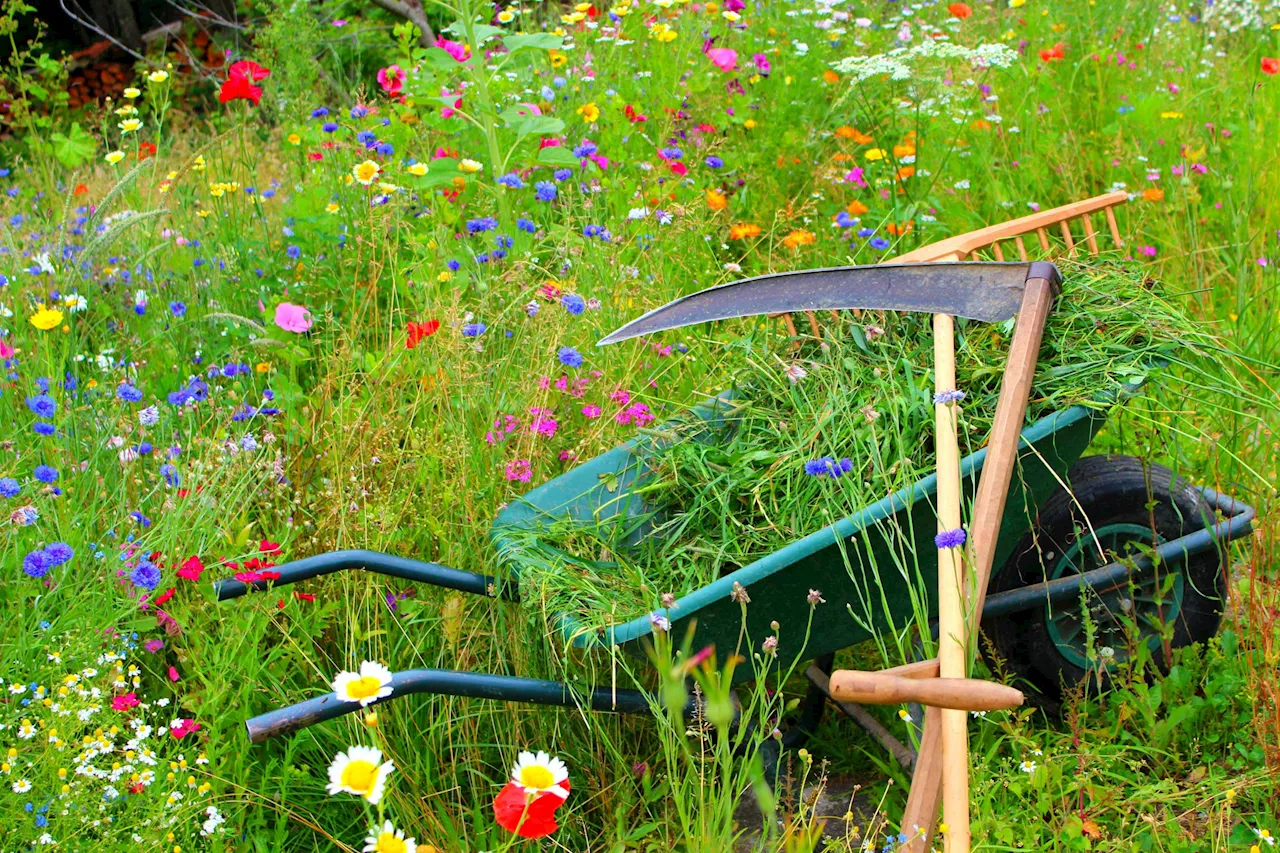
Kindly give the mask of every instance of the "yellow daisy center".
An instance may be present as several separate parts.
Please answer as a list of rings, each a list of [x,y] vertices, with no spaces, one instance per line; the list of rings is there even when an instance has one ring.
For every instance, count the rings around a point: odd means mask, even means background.
[[[394,833],[390,832],[384,832],[379,834],[374,846],[374,853],[406,853],[407,849],[407,845],[404,839],[396,837]]]
[[[342,770],[341,781],[343,786],[362,795],[366,795],[372,792],[377,776],[377,766],[365,760],[352,760]]]
[[[350,682],[347,686],[347,691],[350,697],[358,700],[367,698],[375,695],[381,687],[381,682],[378,678],[370,676],[364,676]]]
[[[542,790],[552,787],[555,783],[554,774],[547,768],[543,766],[528,766],[521,769],[520,783],[527,788],[532,788]]]

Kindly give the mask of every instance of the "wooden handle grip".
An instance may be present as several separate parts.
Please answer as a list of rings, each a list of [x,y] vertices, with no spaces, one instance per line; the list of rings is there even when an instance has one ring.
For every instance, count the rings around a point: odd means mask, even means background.
[[[1024,696],[1017,689],[993,682],[961,678],[908,679],[877,672],[842,670],[832,674],[830,680],[830,694],[839,701],[883,705],[914,703],[928,706],[967,711],[987,711],[1014,708],[1023,704]]]

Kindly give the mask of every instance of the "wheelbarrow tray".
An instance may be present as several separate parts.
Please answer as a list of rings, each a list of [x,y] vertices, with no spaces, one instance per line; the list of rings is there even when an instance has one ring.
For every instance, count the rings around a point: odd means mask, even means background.
[[[725,655],[739,646],[743,623],[742,607],[730,597],[736,584],[746,589],[752,603],[746,608],[746,635],[756,643],[773,633],[771,622],[778,621],[778,663],[821,657],[886,632],[902,631],[911,620],[917,602],[927,600],[931,616],[936,605],[928,593],[936,588],[935,508],[936,475],[930,475],[678,599],[672,607],[657,609],[671,621],[673,635],[683,638],[692,625],[695,649],[712,644]],[[569,521],[602,527],[617,523],[633,542],[650,531],[646,520],[663,509],[646,501],[644,487],[653,478],[644,461],[661,429],[625,443],[533,489],[498,513],[490,535],[504,567],[518,580],[521,568],[565,555],[539,537],[552,525]],[[1019,455],[1020,476],[1013,478],[994,562],[1000,566],[1033,523],[1036,506],[1064,481],[1067,470],[1081,456],[1105,421],[1106,411],[1077,405],[1054,412],[1023,429]],[[557,613],[552,619],[567,641],[578,647],[615,646],[640,657],[654,628],[650,612],[630,614],[628,621],[602,628],[586,626],[571,614]],[[694,408],[693,414],[711,427],[724,418],[733,399],[722,395]],[[961,460],[966,500],[972,498],[986,453],[985,447]],[[813,628],[805,638],[811,612],[808,595],[815,588],[826,601],[813,614]],[[752,677],[751,667],[739,667],[739,680]],[[917,561],[912,554],[930,555]]]

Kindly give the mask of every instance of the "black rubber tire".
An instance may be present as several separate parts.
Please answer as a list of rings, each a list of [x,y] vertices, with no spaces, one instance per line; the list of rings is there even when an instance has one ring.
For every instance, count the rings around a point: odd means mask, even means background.
[[[1126,456],[1088,456],[1077,461],[1068,474],[1070,492],[1061,488],[1040,505],[1035,526],[1021,541],[990,583],[989,595],[1043,582],[1055,556],[1067,553],[1080,535],[1112,525],[1128,524],[1149,529],[1153,526],[1161,541],[1167,541],[1202,528],[1214,516],[1198,491],[1166,468]],[[1051,635],[1047,606],[984,621],[983,630],[991,647],[981,644],[988,666],[996,666],[992,653],[1029,695],[1030,702],[1051,713],[1060,713],[1064,690],[1076,686],[1087,676],[1084,668],[1064,655]],[[1171,645],[1176,648],[1207,640],[1216,634],[1224,607],[1226,583],[1222,555],[1212,549],[1168,569],[1182,574],[1182,603],[1176,618]],[[1151,625],[1143,627],[1143,640],[1155,634]],[[1117,533],[1114,544],[1123,546],[1125,533]],[[1164,665],[1163,654],[1154,654],[1157,664]],[[1152,510],[1146,506],[1153,499],[1157,503]]]

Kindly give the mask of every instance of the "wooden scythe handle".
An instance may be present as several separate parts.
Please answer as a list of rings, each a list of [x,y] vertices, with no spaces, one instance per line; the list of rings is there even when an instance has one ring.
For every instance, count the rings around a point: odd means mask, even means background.
[[[880,672],[840,670],[830,676],[830,693],[837,701],[885,705],[911,703],[963,711],[987,711],[1013,708],[1021,705],[1024,700],[1023,694],[1014,688],[990,681],[962,678],[909,679]]]

